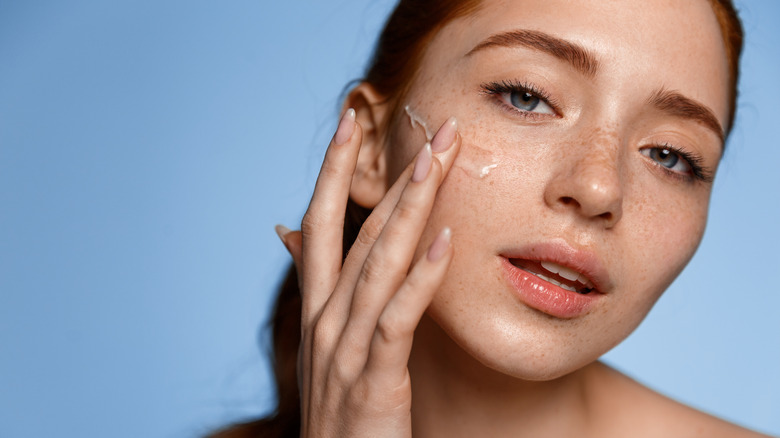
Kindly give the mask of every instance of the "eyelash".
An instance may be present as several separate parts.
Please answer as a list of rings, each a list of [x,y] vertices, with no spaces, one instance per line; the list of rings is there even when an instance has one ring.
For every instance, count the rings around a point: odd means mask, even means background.
[[[531,83],[514,80],[505,80],[484,83],[480,86],[483,94],[492,97],[494,102],[504,110],[528,119],[537,120],[548,117],[550,115],[521,110],[507,104],[502,96],[511,93],[528,93],[538,98],[544,102],[555,112],[555,116],[559,116],[558,103],[544,90]],[[702,164],[703,160],[700,156],[682,150],[667,143],[660,143],[646,149],[664,149],[676,154],[690,166],[690,175],[674,171],[651,159],[657,167],[670,177],[686,182],[694,180],[710,183],[714,180],[713,172]]]
[[[484,83],[480,86],[483,94],[492,97],[497,97],[493,100],[503,109],[509,111],[514,115],[536,120],[549,117],[551,115],[524,111],[507,104],[501,96],[505,94],[516,93],[528,93],[538,98],[546,104],[555,112],[555,116],[558,116],[558,105],[547,92],[531,83],[512,80],[503,80]]]
[[[686,161],[691,169],[690,174],[683,174],[672,170],[655,161],[652,163],[665,173],[670,176],[679,180],[689,182],[693,179],[707,183],[712,183],[714,179],[713,171],[702,164],[703,160],[700,156],[682,150],[668,143],[660,143],[646,149],[664,149],[676,154],[682,159]]]

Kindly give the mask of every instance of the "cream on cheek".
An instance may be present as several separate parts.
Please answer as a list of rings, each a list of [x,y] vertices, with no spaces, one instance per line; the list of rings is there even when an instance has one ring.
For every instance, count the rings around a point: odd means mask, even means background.
[[[434,135],[431,131],[426,121],[412,109],[410,105],[406,105],[404,109],[410,121],[412,129],[419,127],[423,129],[427,142],[431,142]]]
[[[452,170],[437,198],[437,206],[432,213],[432,230],[447,225],[453,228],[455,254],[449,274],[429,310],[429,314],[459,346],[486,366],[517,377],[533,380],[551,379],[572,371],[592,361],[626,337],[639,323],[670,280],[689,257],[690,251],[668,243],[691,234],[692,221],[678,209],[672,209],[683,223],[659,236],[657,217],[669,217],[669,197],[658,198],[642,191],[628,193],[625,220],[632,224],[618,236],[603,240],[592,236],[593,227],[571,227],[574,210],[546,208],[544,201],[544,190],[552,175],[562,174],[568,184],[587,179],[619,178],[621,168],[616,166],[616,145],[620,144],[614,126],[574,133],[548,128],[521,129],[492,115],[444,102],[436,106],[429,104],[421,115],[422,105],[406,106],[406,138],[417,144],[433,139],[429,122],[447,117],[442,108],[454,111],[458,118],[463,144]],[[501,275],[491,270],[497,253],[504,247],[561,236],[596,245],[618,281],[624,287],[610,299],[611,304],[578,321],[554,322],[516,304]],[[658,175],[643,167],[623,169],[625,183],[656,182]],[[633,261],[628,266],[622,260]]]
[[[495,169],[499,167],[499,161],[495,154],[474,145],[467,146],[471,151],[459,154],[453,166],[463,171],[472,178],[479,179],[484,179]],[[405,105],[405,112],[409,119],[413,130],[418,128],[422,129],[428,142],[432,141],[434,134],[430,128],[426,120],[415,110],[409,105]],[[459,129],[463,132],[463,124],[459,119]]]

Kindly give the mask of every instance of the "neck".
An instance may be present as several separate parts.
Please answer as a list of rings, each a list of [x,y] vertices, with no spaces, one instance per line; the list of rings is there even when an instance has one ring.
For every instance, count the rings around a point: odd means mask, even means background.
[[[409,364],[413,396],[412,411],[414,437],[505,436],[582,436],[588,425],[586,414],[588,410],[588,367],[557,379],[541,382],[527,381],[511,377],[486,367],[460,348],[439,326],[425,315],[417,330]]]

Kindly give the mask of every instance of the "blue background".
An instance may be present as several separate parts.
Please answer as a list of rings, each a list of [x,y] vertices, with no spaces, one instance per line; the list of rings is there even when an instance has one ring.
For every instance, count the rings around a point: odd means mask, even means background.
[[[0,1],[0,437],[185,437],[269,409],[273,400],[259,329],[266,320],[273,290],[288,259],[272,228],[277,222],[295,227],[308,202],[324,147],[335,127],[340,93],[347,82],[360,76],[377,32],[393,2],[352,0],[287,2],[179,0]],[[605,357],[608,362],[652,387],[692,405],[764,432],[780,435],[780,252],[780,149],[776,135],[780,97],[780,2],[773,0],[739,0],[747,33],[738,123],[716,182],[707,234],[696,258],[634,335]]]

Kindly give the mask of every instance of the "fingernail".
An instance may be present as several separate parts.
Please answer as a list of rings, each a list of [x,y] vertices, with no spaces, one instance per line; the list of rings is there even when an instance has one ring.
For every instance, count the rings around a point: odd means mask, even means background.
[[[356,114],[354,109],[350,108],[344,113],[341,119],[338,127],[336,132],[334,136],[334,143],[337,145],[342,145],[346,143],[350,138],[354,131]]]
[[[454,143],[457,131],[457,121],[454,117],[450,117],[438,130],[432,141],[432,151],[435,153],[439,153],[448,150],[453,143]]]
[[[431,166],[432,160],[432,151],[430,143],[426,143],[422,151],[418,155],[417,159],[415,163],[412,178],[412,182],[420,182],[424,180],[427,176],[429,172]]]
[[[283,244],[286,244],[286,235],[291,232],[291,230],[285,226],[280,224],[275,226],[275,230],[277,234],[281,240]]]
[[[451,230],[449,227],[445,227],[439,234],[431,245],[427,253],[427,257],[430,262],[435,262],[441,259],[447,251],[450,245],[451,237]]]

